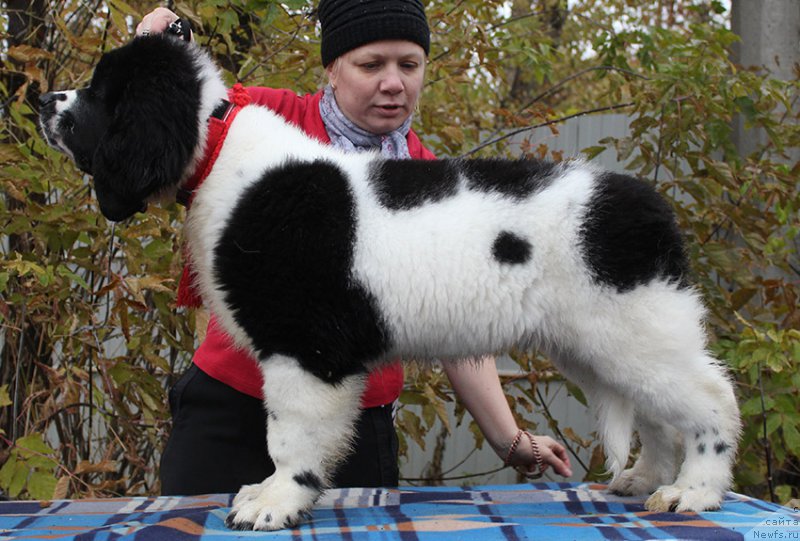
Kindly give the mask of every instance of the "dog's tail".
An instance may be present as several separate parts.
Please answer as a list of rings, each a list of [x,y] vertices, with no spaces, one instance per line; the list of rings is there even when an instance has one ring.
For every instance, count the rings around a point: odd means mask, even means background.
[[[611,393],[602,397],[600,401],[596,403],[596,411],[600,433],[606,454],[606,466],[615,479],[620,475],[627,465],[634,430],[635,414],[633,403],[624,397],[614,393]]]

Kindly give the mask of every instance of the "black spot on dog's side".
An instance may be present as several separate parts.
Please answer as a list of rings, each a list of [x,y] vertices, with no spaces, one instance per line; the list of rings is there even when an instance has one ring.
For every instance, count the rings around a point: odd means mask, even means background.
[[[457,171],[452,162],[444,160],[380,160],[373,163],[369,177],[381,205],[392,210],[409,210],[427,203],[440,201],[456,194],[458,179]]]
[[[706,450],[706,447],[704,443],[700,443],[697,447],[698,454],[704,454]]]
[[[683,241],[670,206],[647,182],[625,175],[608,173],[600,178],[589,202],[580,233],[583,258],[596,282],[614,287],[619,292],[629,291],[638,285],[646,284],[655,279],[665,279],[678,284],[682,288],[688,287],[689,268],[683,245]]]
[[[272,354],[282,354],[296,358],[304,369],[327,383],[335,383],[350,375],[366,372],[365,363],[379,358],[389,347],[390,337],[372,296],[352,278],[351,271],[355,238],[355,203],[345,176],[335,165],[322,161],[310,163],[290,163],[269,171],[242,193],[214,250],[215,276],[237,323],[251,338],[260,359]]]
[[[316,491],[322,491],[323,487],[323,484],[321,480],[317,475],[310,471],[304,471],[299,474],[297,474],[292,478],[298,485],[304,486],[312,489]]]
[[[529,241],[514,234],[507,231],[503,231],[498,235],[493,244],[492,249],[492,255],[499,263],[516,264],[523,264],[529,261],[532,253],[532,247]]]
[[[559,165],[551,162],[529,159],[512,160],[492,159],[477,159],[475,160],[458,160],[459,167],[468,180],[467,185],[469,189],[498,193],[517,200],[522,200],[543,189],[550,185],[557,176]]]
[[[715,444],[714,448],[715,452],[719,455],[723,454],[730,449],[730,447],[727,443],[720,441]]]

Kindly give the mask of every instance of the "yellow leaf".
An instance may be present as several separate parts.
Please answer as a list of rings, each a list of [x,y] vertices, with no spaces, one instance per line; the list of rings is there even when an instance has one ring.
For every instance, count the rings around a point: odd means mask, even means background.
[[[8,392],[8,384],[0,386],[0,407],[4,407],[12,404],[12,401]]]
[[[53,495],[53,499],[66,499],[68,495],[69,487],[69,477],[63,476],[57,480],[56,486]]]
[[[8,49],[8,56],[20,62],[28,62],[45,59],[50,59],[54,56],[48,51],[30,46],[26,45],[18,45]]]
[[[21,153],[15,145],[2,144],[0,147],[0,162],[5,164],[9,164],[25,160],[25,156]]]
[[[96,464],[94,464],[86,460],[82,460],[76,467],[75,474],[94,473],[115,473],[118,469],[117,463],[113,461],[107,460],[102,461]]]

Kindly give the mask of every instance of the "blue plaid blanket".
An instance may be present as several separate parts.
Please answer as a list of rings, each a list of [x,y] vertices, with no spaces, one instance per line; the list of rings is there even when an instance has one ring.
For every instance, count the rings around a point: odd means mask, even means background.
[[[232,494],[185,497],[144,497],[91,500],[25,501],[0,503],[0,539],[103,540],[206,541],[256,538],[282,540],[348,541],[397,540],[578,540],[610,539],[616,540],[681,539],[736,540],[767,539],[800,540],[800,511],[729,492],[720,511],[704,513],[651,513],[644,509],[642,499],[617,497],[605,492],[605,486],[593,484],[537,483],[521,485],[382,489],[341,489],[328,491],[313,512],[312,520],[297,529],[270,533],[229,531],[223,524],[232,499]]]

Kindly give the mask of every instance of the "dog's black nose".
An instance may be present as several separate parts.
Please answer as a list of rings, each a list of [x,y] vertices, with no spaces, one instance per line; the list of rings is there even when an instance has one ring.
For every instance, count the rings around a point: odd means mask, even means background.
[[[40,95],[39,102],[41,106],[45,106],[56,101],[62,101],[66,99],[66,95],[62,93],[54,92],[49,92],[44,94]]]

